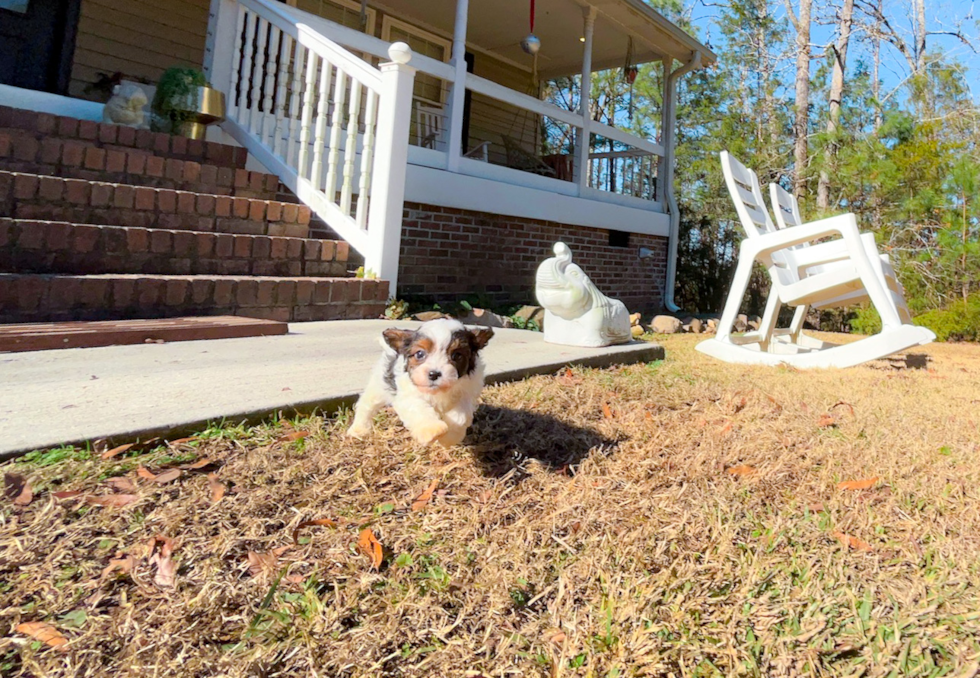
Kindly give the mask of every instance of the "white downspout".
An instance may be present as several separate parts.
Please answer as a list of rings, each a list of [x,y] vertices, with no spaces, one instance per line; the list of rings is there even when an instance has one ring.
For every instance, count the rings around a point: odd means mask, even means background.
[[[672,313],[681,310],[674,300],[680,215],[673,188],[674,158],[676,139],[676,84],[680,77],[699,67],[701,63],[701,53],[697,50],[690,61],[668,75],[665,90],[667,104],[666,119],[663,136],[669,141],[665,145],[663,188],[669,216],[669,235],[667,261],[667,273],[663,300],[665,308]]]

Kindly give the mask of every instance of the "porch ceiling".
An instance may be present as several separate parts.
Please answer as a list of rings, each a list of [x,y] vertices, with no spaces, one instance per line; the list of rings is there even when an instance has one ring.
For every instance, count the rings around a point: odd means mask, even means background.
[[[535,33],[543,43],[538,58],[538,72],[544,78],[581,73],[583,52],[583,9],[590,4],[598,10],[593,39],[593,71],[622,66],[626,58],[628,35],[633,37],[635,63],[643,63],[661,59],[666,56],[682,61],[688,60],[696,50],[701,52],[703,66],[715,62],[715,55],[707,48],[640,0],[593,0],[588,3],[578,0],[536,0]],[[522,51],[520,43],[528,32],[529,0],[470,0],[467,35],[468,42],[512,62],[531,68],[532,58]],[[385,0],[370,3],[448,36],[453,34],[456,0]]]

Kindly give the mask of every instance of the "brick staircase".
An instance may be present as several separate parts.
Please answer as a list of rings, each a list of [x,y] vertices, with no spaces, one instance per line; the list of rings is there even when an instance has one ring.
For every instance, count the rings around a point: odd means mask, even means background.
[[[323,231],[311,231],[309,207],[284,200],[277,176],[245,170],[246,152],[242,148],[0,106],[0,323],[173,317],[193,315],[231,315],[294,321],[376,317],[384,311],[387,282],[352,278],[349,271],[351,253],[346,242],[315,237]]]

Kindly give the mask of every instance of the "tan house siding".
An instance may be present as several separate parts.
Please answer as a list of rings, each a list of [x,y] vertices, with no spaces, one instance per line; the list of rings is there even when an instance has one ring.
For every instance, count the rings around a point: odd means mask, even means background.
[[[84,88],[97,80],[99,74],[121,72],[127,76],[147,79],[155,83],[165,69],[173,65],[202,66],[210,0],[167,0],[163,2],[148,0],[82,0],[69,95],[83,98],[99,98],[98,93],[86,93]]]

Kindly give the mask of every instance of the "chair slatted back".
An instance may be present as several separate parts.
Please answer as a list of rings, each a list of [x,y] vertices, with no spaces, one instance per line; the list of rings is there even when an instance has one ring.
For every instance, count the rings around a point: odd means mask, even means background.
[[[795,196],[784,189],[776,183],[771,183],[769,187],[771,204],[774,212],[777,225],[781,229],[799,225],[804,222],[801,217],[798,202]]]
[[[766,207],[757,175],[726,151],[720,153],[724,177],[744,231],[749,239],[777,231]],[[792,255],[788,249],[771,254],[771,258],[774,266],[770,268],[770,275],[775,286],[797,282],[799,278],[792,263]]]

